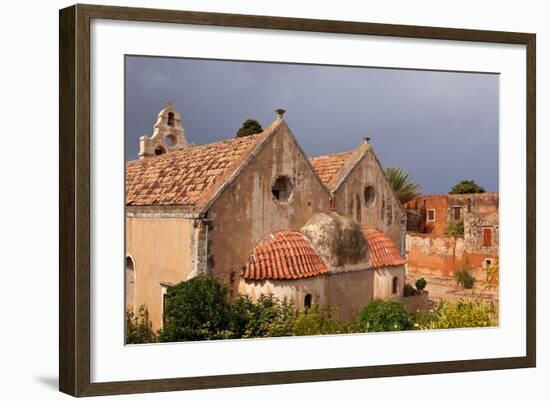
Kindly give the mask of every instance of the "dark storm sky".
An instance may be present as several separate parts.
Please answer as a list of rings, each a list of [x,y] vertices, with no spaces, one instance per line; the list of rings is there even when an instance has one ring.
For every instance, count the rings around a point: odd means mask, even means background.
[[[498,191],[498,113],[499,75],[310,65],[263,63],[127,56],[126,61],[126,159],[137,159],[139,136],[146,134],[150,136],[158,113],[170,98],[181,114],[188,141],[199,145],[233,137],[244,120],[254,117],[265,127],[275,119],[274,109],[286,108],[285,119],[308,156],[351,150],[361,143],[363,136],[370,136],[375,152],[384,167],[402,167],[421,185],[423,193],[445,193],[461,179],[473,179],[489,191]]]

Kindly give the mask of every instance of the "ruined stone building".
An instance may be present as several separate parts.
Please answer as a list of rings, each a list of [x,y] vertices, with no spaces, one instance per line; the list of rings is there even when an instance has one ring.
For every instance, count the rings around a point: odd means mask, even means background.
[[[413,273],[431,274],[451,277],[456,268],[467,267],[479,275],[483,274],[485,268],[493,265],[498,260],[499,250],[499,200],[498,193],[448,195],[444,194],[432,195],[421,195],[403,205],[408,215],[407,234],[407,250],[408,270]],[[456,221],[464,221],[464,235],[445,235],[445,231],[450,224]]]
[[[259,134],[202,145],[190,145],[186,139],[180,114],[169,103],[158,115],[151,138],[141,136],[139,159],[126,163],[126,304],[129,311],[146,304],[155,329],[161,328],[165,293],[169,287],[200,274],[211,275],[229,287],[232,298],[241,293],[256,298],[262,294],[272,294],[292,300],[299,309],[313,304],[338,306],[343,317],[350,317],[374,298],[401,299],[405,277],[405,261],[402,256],[405,222],[405,213],[387,182],[370,144],[365,142],[353,151],[308,159],[283,118],[284,110],[278,110],[277,118]]]

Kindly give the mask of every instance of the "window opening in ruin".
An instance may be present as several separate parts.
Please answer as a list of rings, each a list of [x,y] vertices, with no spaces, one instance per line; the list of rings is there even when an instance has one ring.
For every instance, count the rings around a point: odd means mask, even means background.
[[[156,150],[154,152],[156,156],[162,155],[166,153],[166,151],[162,146],[158,146],[158,147],[154,149]]]
[[[456,220],[460,220],[461,216],[461,207],[453,207],[453,218],[456,222]]]
[[[310,308],[312,305],[312,295],[310,294],[306,294],[304,298],[304,308]]]
[[[173,126],[174,128],[174,113],[170,112],[168,114],[167,126],[172,128]]]
[[[272,194],[275,199],[282,202],[285,202],[289,200],[293,192],[293,186],[291,181],[289,177],[285,176],[279,176],[275,181],[272,187]]]
[[[435,209],[428,209],[427,212],[427,221],[430,222],[434,222],[435,220]]]
[[[367,207],[371,207],[373,206],[375,202],[376,194],[374,187],[369,185],[370,186],[365,187],[364,192],[364,196],[365,206]]]
[[[467,211],[470,212],[471,212],[472,203],[472,199],[470,198],[468,198],[467,203]]]
[[[491,247],[492,245],[492,229],[489,227],[484,227],[482,233],[483,233],[482,238],[483,236],[483,247]]]
[[[398,291],[398,279],[397,277],[393,277],[392,282],[392,294],[396,294]]]

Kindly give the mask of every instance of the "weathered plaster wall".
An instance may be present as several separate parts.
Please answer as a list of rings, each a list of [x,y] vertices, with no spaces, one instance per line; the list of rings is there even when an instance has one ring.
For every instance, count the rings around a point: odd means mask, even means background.
[[[242,269],[257,243],[268,233],[284,229],[299,230],[312,215],[319,212],[328,211],[329,196],[311,169],[308,162],[295,143],[285,124],[270,139],[251,162],[246,166],[236,179],[221,195],[210,208],[208,216],[213,222],[209,232],[209,264],[211,274],[222,282],[229,285],[234,295],[238,289],[239,277]],[[294,187],[291,199],[287,202],[279,202],[272,196],[272,186],[277,176],[285,175],[291,178]]]
[[[301,311],[304,307],[304,299],[307,294],[311,294],[313,304],[324,307],[327,303],[327,281],[325,276],[315,276],[317,277],[293,280],[263,280],[261,281],[241,279],[239,283],[239,292],[250,296],[252,300],[256,301],[262,294],[273,295],[281,300],[285,299],[291,301]]]
[[[402,265],[400,266],[394,266],[374,269],[374,278],[373,299],[393,300],[398,301],[402,300],[404,287],[406,279],[406,268]],[[397,292],[393,294],[393,278],[397,276]]]
[[[349,319],[355,316],[366,305],[373,299],[373,282],[374,273],[373,269],[362,269],[364,270],[350,271],[332,272],[327,275],[328,285],[328,304],[338,307],[341,319]]]
[[[462,267],[469,267],[476,276],[483,276],[486,261],[490,260],[492,264],[498,258],[498,254],[485,253],[481,252],[470,252],[467,250],[465,240],[463,236],[451,236],[415,233],[407,233],[407,267],[410,272],[429,275],[452,276],[455,270]]]
[[[135,298],[135,311],[143,304],[147,305],[154,330],[159,329],[162,321],[162,284],[176,284],[185,279],[191,274],[197,252],[195,243],[197,231],[194,227],[194,221],[185,218],[131,217],[126,219],[126,256],[130,256],[134,260],[135,278],[134,290]]]
[[[312,295],[313,303],[321,307],[329,305],[337,307],[341,319],[352,319],[370,302],[374,299],[391,299],[401,301],[405,279],[405,266],[385,268],[352,268],[342,269],[311,278],[295,280],[274,280],[252,281],[240,280],[238,289],[240,293],[247,294],[254,300],[258,299],[262,293],[267,294],[272,294],[281,299],[291,300],[301,311],[304,307],[304,299],[307,293]],[[398,294],[392,294],[392,283],[393,277],[398,277]]]
[[[365,156],[355,167],[347,178],[334,194],[337,212],[354,219],[362,227],[375,229],[382,232],[390,237],[400,251],[401,250],[403,227],[403,222],[406,216],[387,181],[372,149]],[[363,190],[369,185],[375,188],[375,198],[372,203],[366,204]]]

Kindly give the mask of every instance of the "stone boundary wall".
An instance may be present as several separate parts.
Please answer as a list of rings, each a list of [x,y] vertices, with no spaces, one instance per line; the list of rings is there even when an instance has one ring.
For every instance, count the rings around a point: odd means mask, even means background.
[[[456,236],[433,234],[407,233],[406,238],[407,262],[407,268],[409,272],[421,274],[452,277],[455,270],[463,267],[467,267],[471,269],[474,276],[478,278],[485,276],[485,267],[487,263],[495,263],[498,258],[494,255],[483,253],[467,252],[463,236]]]

